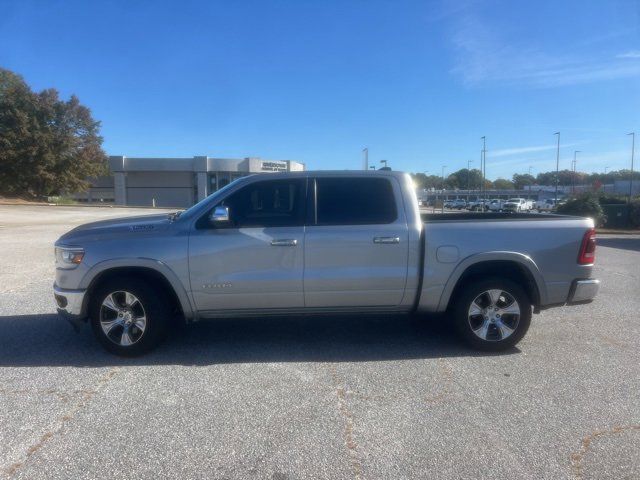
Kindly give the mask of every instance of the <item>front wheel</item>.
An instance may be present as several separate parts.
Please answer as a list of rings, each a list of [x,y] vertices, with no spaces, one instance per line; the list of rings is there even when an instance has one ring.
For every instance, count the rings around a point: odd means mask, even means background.
[[[170,308],[164,297],[149,284],[141,280],[122,278],[117,278],[107,282],[99,287],[93,296],[90,308],[91,325],[95,336],[105,349],[114,354],[125,356],[135,356],[147,352],[157,345],[163,338],[168,326],[170,317]]]
[[[495,278],[475,282],[470,282],[463,286],[455,301],[453,312],[456,329],[462,338],[474,348],[487,351],[501,351],[512,347],[522,339],[528,330],[532,316],[531,303],[527,295],[521,287],[511,280]]]

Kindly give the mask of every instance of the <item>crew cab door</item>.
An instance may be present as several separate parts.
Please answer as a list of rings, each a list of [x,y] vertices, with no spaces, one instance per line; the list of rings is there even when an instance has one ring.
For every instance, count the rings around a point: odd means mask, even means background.
[[[218,206],[228,207],[229,221],[220,225],[210,222],[209,213],[198,220],[189,238],[189,264],[191,288],[196,307],[201,312],[227,310],[237,310],[279,308],[298,308],[304,306],[303,277],[304,224],[307,178],[294,178],[279,180],[257,180],[246,185],[223,200]]]
[[[333,307],[394,306],[400,304],[403,296],[407,277],[408,257],[408,230],[399,182],[393,177],[319,176],[309,183],[311,203],[311,213],[305,235],[305,261],[304,284],[306,307]]]

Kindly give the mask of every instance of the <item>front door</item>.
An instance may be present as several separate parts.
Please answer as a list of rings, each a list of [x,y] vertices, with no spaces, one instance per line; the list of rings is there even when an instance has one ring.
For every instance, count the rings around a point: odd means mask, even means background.
[[[279,180],[255,180],[224,199],[221,205],[229,208],[229,223],[220,225],[212,224],[207,215],[198,221],[189,238],[189,257],[191,288],[196,307],[201,312],[227,310],[298,308],[304,306],[303,283],[304,241],[304,221],[307,179],[296,178]]]

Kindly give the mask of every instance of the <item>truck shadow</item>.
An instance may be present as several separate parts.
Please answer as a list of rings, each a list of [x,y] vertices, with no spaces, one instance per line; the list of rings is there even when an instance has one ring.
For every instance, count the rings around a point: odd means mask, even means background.
[[[492,355],[471,350],[465,347],[452,332],[447,318],[438,317],[376,316],[308,317],[229,319],[205,321],[173,329],[168,339],[154,351],[144,356],[130,359],[117,357],[104,352],[87,326],[76,334],[69,325],[54,314],[0,317],[0,366],[33,367],[56,366],[95,367],[122,365],[203,365],[233,363],[287,362],[360,362],[464,356]],[[520,353],[517,347],[497,355]]]

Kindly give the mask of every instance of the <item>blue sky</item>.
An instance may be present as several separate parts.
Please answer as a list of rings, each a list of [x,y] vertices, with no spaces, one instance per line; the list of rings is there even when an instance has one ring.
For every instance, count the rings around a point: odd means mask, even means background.
[[[395,170],[440,172],[443,164],[448,172],[479,163],[482,135],[487,137],[487,177],[509,177],[515,172],[537,172],[555,169],[555,131],[561,131],[561,168],[570,168],[574,150],[578,150],[578,169],[587,172],[630,167],[630,130],[640,131],[640,3],[636,1],[471,1],[459,2],[349,1],[99,2],[0,0],[0,66],[20,73],[34,89],[56,87],[65,97],[75,92],[101,122],[106,152],[131,156],[171,156],[258,157],[304,161],[310,169],[361,169],[361,149],[368,146],[372,163],[386,158]]]

